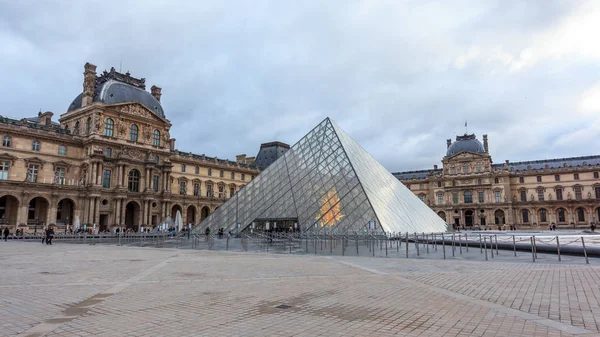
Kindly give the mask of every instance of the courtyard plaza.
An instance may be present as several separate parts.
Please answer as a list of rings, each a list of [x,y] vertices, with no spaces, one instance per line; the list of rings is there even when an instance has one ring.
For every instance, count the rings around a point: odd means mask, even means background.
[[[10,240],[0,243],[0,336],[581,336],[600,336],[600,264],[593,258],[588,265],[579,258],[566,259],[559,264],[554,257],[541,254],[536,263],[512,259],[506,253],[489,261],[390,258],[252,253],[161,248],[57,243],[51,246]]]

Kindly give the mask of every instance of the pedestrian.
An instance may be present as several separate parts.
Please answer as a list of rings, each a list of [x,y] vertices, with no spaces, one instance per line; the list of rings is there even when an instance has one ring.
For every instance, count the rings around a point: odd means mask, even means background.
[[[10,233],[8,227],[6,227],[2,233],[3,233],[4,237],[4,241],[7,241],[7,237],[8,237]]]
[[[46,244],[48,245],[52,245],[52,240],[54,235],[54,231],[52,227],[49,227],[46,232]]]

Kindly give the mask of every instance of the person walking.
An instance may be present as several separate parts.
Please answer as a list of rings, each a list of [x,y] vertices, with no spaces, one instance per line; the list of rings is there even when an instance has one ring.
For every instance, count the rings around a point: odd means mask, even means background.
[[[49,227],[46,231],[46,244],[48,245],[52,245],[52,240],[54,235],[54,231],[52,227]]]
[[[10,232],[8,228],[9,227],[6,227],[3,232],[4,237],[4,241],[7,241],[8,235],[9,237]]]

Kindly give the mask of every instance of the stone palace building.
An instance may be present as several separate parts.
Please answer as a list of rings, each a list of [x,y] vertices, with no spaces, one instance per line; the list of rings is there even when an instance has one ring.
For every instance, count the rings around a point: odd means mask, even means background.
[[[493,164],[488,149],[488,136],[483,134],[483,145],[473,134],[469,135],[457,136],[454,144],[448,138],[446,155],[442,160],[442,169],[434,164],[433,169],[392,173],[400,180],[415,194],[449,224],[475,228],[493,225],[516,225],[520,227],[547,227],[553,224],[560,228],[588,227],[600,219],[600,156],[593,156],[518,162],[506,161],[500,164]]]
[[[17,228],[29,232],[37,231],[44,225],[56,225],[58,231],[65,230],[78,216],[82,224],[96,224],[96,230],[112,230],[116,227],[141,228],[150,229],[167,216],[174,217],[177,211],[181,212],[184,223],[198,223],[260,172],[253,164],[254,158],[240,155],[233,161],[178,151],[169,133],[172,126],[161,105],[161,88],[154,86],[147,93],[145,80],[112,70],[97,74],[95,65],[86,63],[84,69],[83,92],[77,96],[56,122],[52,120],[54,114],[48,111],[31,118],[16,119],[0,116],[0,136],[2,140],[0,151],[0,227],[8,227],[13,233]]]

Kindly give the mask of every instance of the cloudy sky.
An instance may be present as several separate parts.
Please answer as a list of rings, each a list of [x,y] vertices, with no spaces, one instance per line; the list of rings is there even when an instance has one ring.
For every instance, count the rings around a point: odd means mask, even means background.
[[[42,0],[0,1],[0,114],[18,118],[36,115],[39,110],[64,113],[73,98],[82,91],[83,66],[86,61],[97,65],[99,71],[113,67],[146,79],[149,88],[153,83],[163,88],[163,106],[180,150],[233,159],[236,154],[256,155],[260,143],[277,140],[292,144],[326,116],[333,119],[391,171],[425,169],[439,163],[445,153],[446,139],[465,133],[464,122],[468,120],[469,132],[489,135],[490,151],[495,162],[527,160],[600,154],[600,1],[505,0],[489,1],[310,1],[182,1]]]

